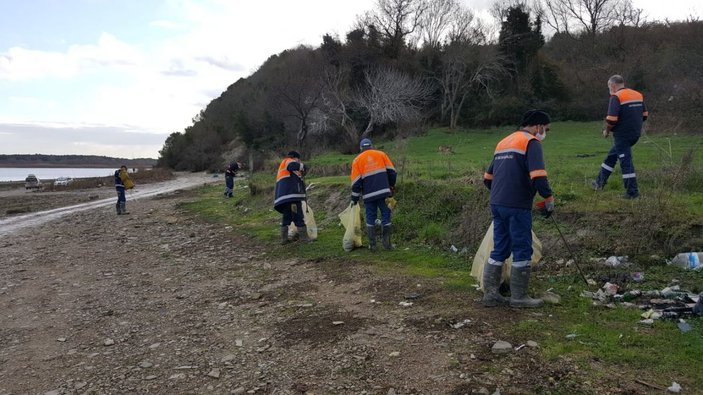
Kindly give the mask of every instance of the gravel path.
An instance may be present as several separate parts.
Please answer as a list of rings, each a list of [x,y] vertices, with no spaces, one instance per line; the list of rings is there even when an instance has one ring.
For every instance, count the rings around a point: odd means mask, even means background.
[[[578,385],[578,368],[565,359],[549,362],[542,360],[538,349],[529,347],[499,355],[490,349],[500,339],[518,346],[531,338],[505,338],[506,329],[523,319],[541,319],[539,312],[482,309],[476,305],[477,292],[448,292],[439,279],[430,280],[385,273],[358,262],[308,262],[295,257],[295,245],[285,248],[291,258],[271,257],[270,247],[240,235],[235,226],[202,222],[179,209],[179,203],[196,198],[193,192],[180,190],[130,204],[130,215],[116,217],[111,206],[91,208],[12,232],[0,240],[0,394],[228,394],[251,393],[280,394],[402,394],[527,393],[539,383],[571,393],[587,393],[590,389]]]

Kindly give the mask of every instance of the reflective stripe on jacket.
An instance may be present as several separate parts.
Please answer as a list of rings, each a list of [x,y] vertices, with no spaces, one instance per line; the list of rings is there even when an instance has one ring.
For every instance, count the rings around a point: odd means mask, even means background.
[[[552,199],[552,192],[548,183],[544,162],[541,144],[539,140],[529,133],[521,130],[513,133],[499,142],[494,153],[493,159],[484,175],[484,182],[490,190],[490,203],[503,206],[530,209],[534,197],[537,191],[546,199]]]
[[[304,168],[303,164],[291,158],[286,158],[280,163],[277,174],[275,189],[274,208],[279,211],[277,207],[283,204],[301,201],[306,199],[305,189],[301,174]]]
[[[391,188],[395,186],[396,178],[396,171],[393,164],[389,158],[384,152],[373,149],[366,149],[353,160],[351,172],[352,199],[362,196],[364,201],[370,201],[388,197],[392,195]]]
[[[648,111],[643,96],[640,92],[628,88],[624,88],[619,90],[613,95],[610,98],[606,120],[609,129],[618,137],[633,136],[640,136],[643,123],[648,118]]]

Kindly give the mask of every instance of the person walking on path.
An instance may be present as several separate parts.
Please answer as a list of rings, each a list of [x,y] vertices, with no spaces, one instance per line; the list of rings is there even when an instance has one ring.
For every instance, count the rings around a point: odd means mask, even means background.
[[[528,288],[531,269],[532,245],[532,205],[535,194],[539,193],[544,199],[543,205],[547,213],[554,211],[554,198],[547,178],[541,141],[545,139],[550,126],[550,115],[540,110],[531,110],[524,114],[519,130],[511,134],[499,142],[495,150],[493,159],[484,175],[484,183],[490,191],[490,206],[492,214],[494,230],[494,246],[483,272],[483,281],[484,295],[482,301],[485,306],[495,306],[509,301],[498,293],[504,261],[512,254],[513,258],[510,276],[510,284],[511,296],[509,302],[512,307],[540,307],[544,302],[540,299],[533,299],[528,296]]]
[[[360,141],[360,147],[361,153],[352,161],[351,176],[351,196],[352,204],[357,204],[362,195],[365,207],[366,230],[369,241],[369,249],[376,250],[376,232],[375,227],[378,211],[381,212],[382,232],[381,237],[384,248],[390,250],[394,248],[391,242],[392,223],[391,218],[391,211],[386,202],[386,198],[394,195],[397,174],[393,164],[387,155],[383,152],[374,148],[371,140],[365,138]]]
[[[597,178],[591,183],[594,190],[600,190],[604,188],[619,159],[625,190],[624,198],[629,199],[637,198],[639,194],[635,170],[632,157],[632,148],[640,138],[643,122],[647,120],[649,114],[642,94],[636,90],[625,88],[625,81],[621,75],[612,75],[607,82],[610,94],[610,98],[606,120],[606,125],[602,135],[607,138],[612,132],[614,143],[603,162]]]
[[[297,228],[300,240],[305,242],[310,241],[304,219],[304,215],[301,201],[306,200],[306,194],[304,180],[305,169],[304,165],[300,160],[300,153],[291,150],[281,162],[278,169],[275,187],[274,209],[282,214],[282,218],[280,230],[280,236],[281,244],[286,244],[288,241],[288,227],[293,222]]]
[[[130,213],[126,211],[126,202],[125,189],[131,189],[134,187],[134,183],[129,176],[127,168],[124,164],[119,169],[115,171],[114,176],[114,181],[118,199],[116,205],[116,210],[118,215],[125,215]]]
[[[237,171],[241,169],[241,164],[238,162],[231,162],[227,167],[225,171],[226,188],[224,192],[224,196],[230,198],[233,196],[234,180],[236,176]]]

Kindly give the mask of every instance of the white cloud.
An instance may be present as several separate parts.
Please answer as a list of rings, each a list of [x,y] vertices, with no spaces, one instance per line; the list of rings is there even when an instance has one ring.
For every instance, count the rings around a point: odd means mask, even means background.
[[[0,80],[17,81],[37,80],[52,78],[68,79],[97,68],[113,66],[130,66],[139,65],[142,61],[142,56],[138,50],[121,41],[107,33],[102,33],[96,45],[71,45],[66,52],[46,51],[27,49],[20,47],[12,47],[5,53],[0,55]]]
[[[185,28],[185,25],[177,23],[177,22],[166,20],[154,20],[149,23],[149,26],[154,27],[165,29],[181,29]]]

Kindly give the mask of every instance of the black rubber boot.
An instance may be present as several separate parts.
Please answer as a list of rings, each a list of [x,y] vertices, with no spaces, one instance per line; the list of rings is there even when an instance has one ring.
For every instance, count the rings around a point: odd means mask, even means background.
[[[280,229],[280,244],[284,245],[289,243],[288,236],[288,226],[281,226]]]
[[[393,250],[394,248],[391,242],[392,225],[388,224],[390,225],[384,225],[382,228],[382,241],[383,247],[387,250]]]
[[[371,226],[367,225],[366,228],[367,235],[369,240],[369,244],[368,248],[372,251],[376,251],[376,233],[375,226]]]
[[[121,204],[120,210],[121,208],[121,213],[122,215],[126,215],[130,213],[126,211],[126,204],[127,203],[123,202]]]
[[[484,295],[482,300],[482,304],[487,307],[494,307],[500,304],[507,304],[508,300],[499,293],[499,289],[501,281],[502,271],[502,266],[498,266],[487,263],[484,266],[482,284]]]
[[[299,238],[299,241],[304,242],[309,242],[313,241],[309,238],[306,225],[301,227],[297,227],[298,234]]]
[[[121,215],[122,214],[121,205],[119,202],[117,203],[116,204],[116,211],[117,215]]]
[[[511,267],[510,285],[511,292],[510,303],[510,307],[529,308],[539,307],[543,305],[543,300],[530,298],[527,294],[531,269],[529,266],[523,267]]]

